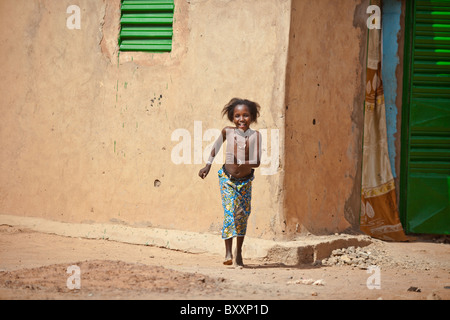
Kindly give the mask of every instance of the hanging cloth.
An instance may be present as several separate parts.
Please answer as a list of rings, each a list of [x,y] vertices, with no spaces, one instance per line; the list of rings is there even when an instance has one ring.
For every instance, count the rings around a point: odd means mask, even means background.
[[[394,180],[391,169],[388,151],[386,125],[386,117],[381,68],[381,29],[368,29],[368,43],[364,119],[363,159],[362,164],[362,183],[360,229],[365,233],[375,238],[391,241],[405,241],[409,240],[405,234],[399,218]],[[371,3],[380,6],[380,0]]]

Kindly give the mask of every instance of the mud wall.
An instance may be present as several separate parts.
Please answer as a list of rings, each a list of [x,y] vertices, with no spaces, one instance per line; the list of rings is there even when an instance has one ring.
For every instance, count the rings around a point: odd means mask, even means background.
[[[285,200],[285,229],[288,236],[310,232],[314,234],[327,234],[341,231],[351,227],[358,228],[360,203],[364,92],[365,74],[366,22],[368,17],[366,10],[369,4],[368,0],[316,1],[292,0],[288,61],[286,81],[285,178],[284,182]]]
[[[254,129],[266,129],[269,141],[272,132],[284,141],[284,87],[289,30],[290,0],[220,1],[176,0],[173,48],[171,53],[158,54],[140,53],[119,53],[117,46],[120,13],[118,0],[63,0],[2,0],[0,4],[0,51],[2,74],[0,87],[2,119],[0,130],[0,213],[38,217],[67,222],[110,222],[207,232],[219,232],[223,216],[216,173],[221,165],[215,164],[204,182],[197,175],[204,162],[194,148],[204,150],[211,142],[207,129],[220,129],[229,124],[219,116],[222,106],[234,96],[255,100],[262,105],[261,117]],[[254,181],[252,214],[247,234],[270,239],[281,231],[282,209],[282,144],[277,145],[266,145],[265,174],[258,170]],[[183,141],[190,143],[185,163],[175,163],[173,149]],[[80,29],[68,29],[67,20],[73,15],[66,8],[76,4],[80,9]],[[322,138],[322,152],[332,154],[328,143]],[[317,128],[324,125],[325,119],[317,115]],[[352,28],[350,24],[351,37],[357,38],[358,29]],[[341,124],[346,135],[351,120]],[[354,106],[345,104],[347,117]],[[174,132],[183,132],[184,136],[173,136]],[[272,158],[271,149],[277,147],[277,151]],[[357,71],[355,65],[348,73]]]

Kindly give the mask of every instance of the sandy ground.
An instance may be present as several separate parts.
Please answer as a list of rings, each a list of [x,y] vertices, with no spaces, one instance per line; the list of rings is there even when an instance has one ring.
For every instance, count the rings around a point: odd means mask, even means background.
[[[84,300],[99,299],[182,299],[197,300],[215,299],[226,300],[253,300],[354,299],[362,300],[371,299],[411,299],[415,300],[436,299],[448,300],[450,296],[450,244],[422,240],[409,243],[389,243],[376,240],[365,248],[383,255],[379,267],[379,288],[370,289],[367,283],[375,287],[376,272],[370,273],[366,270],[347,265],[339,266],[312,265],[290,266],[271,261],[245,259],[245,267],[223,266],[221,256],[209,254],[194,254],[148,246],[127,244],[106,240],[94,240],[65,237],[41,233],[6,225],[0,225],[0,299],[6,300],[27,299],[39,300],[44,299]],[[80,273],[80,289],[70,289],[67,284],[68,278],[77,276],[66,272],[70,266],[78,266]],[[310,283],[319,280],[316,285]]]

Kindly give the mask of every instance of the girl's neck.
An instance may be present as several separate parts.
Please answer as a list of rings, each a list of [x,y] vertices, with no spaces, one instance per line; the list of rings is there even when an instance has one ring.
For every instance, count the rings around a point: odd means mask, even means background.
[[[235,130],[235,132],[236,130],[238,134],[245,136],[249,135],[251,133],[251,129],[249,126],[245,131],[236,127]]]

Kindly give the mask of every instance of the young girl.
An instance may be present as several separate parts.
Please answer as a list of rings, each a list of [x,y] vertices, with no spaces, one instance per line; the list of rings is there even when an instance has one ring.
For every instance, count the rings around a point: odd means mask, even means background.
[[[199,175],[203,180],[208,174],[215,156],[219,151],[224,141],[227,140],[226,155],[226,162],[218,172],[222,202],[224,210],[224,218],[222,232],[222,237],[225,241],[225,248],[226,250],[224,264],[230,266],[233,262],[232,247],[233,237],[237,237],[235,264],[241,266],[243,265],[242,254],[242,246],[247,227],[247,223],[251,210],[251,201],[252,181],[254,178],[254,168],[259,167],[261,155],[261,133],[250,129],[250,124],[257,121],[259,114],[260,107],[257,103],[244,99],[233,98],[222,110],[222,116],[227,115],[228,119],[236,126],[233,127],[229,126],[224,128],[221,135],[214,144],[208,161],[205,167],[199,171]]]

